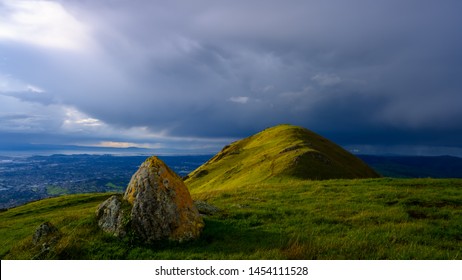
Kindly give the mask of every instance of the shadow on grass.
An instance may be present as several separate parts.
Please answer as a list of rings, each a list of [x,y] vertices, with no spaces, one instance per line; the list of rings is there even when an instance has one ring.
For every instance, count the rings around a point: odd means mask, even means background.
[[[287,244],[287,239],[285,239],[278,234],[267,232],[261,229],[242,226],[234,221],[222,220],[218,218],[205,218],[206,225],[199,239],[192,241],[180,243],[165,241],[161,241],[148,245],[126,238],[122,240],[116,238],[108,235],[102,235],[94,241],[92,246],[85,248],[72,246],[63,251],[59,256],[60,259],[84,259],[88,257],[95,259],[244,259],[281,258],[280,249],[282,244]]]
[[[276,250],[281,246],[281,236],[276,234],[267,232],[261,229],[243,226],[235,221],[227,221],[214,218],[207,218],[205,221],[206,225],[199,239],[185,243],[161,242],[148,247],[144,246],[136,246],[127,256],[127,258],[159,259],[245,259],[260,258],[269,251]]]

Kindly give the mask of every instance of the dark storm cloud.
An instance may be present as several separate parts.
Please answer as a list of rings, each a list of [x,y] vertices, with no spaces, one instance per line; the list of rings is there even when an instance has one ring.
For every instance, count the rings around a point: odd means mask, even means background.
[[[19,77],[26,83],[43,88],[49,96],[44,101],[33,100],[37,95],[16,96],[28,102],[53,102],[74,108],[109,125],[126,129],[133,127],[147,127],[152,133],[163,131],[167,136],[192,137],[243,137],[269,126],[281,123],[291,123],[304,126],[345,144],[391,144],[419,142],[423,145],[459,145],[462,141],[462,81],[460,77],[462,70],[461,1],[228,1],[76,1],[58,1],[71,16],[85,26],[86,35],[73,39],[85,42],[83,50],[71,53],[60,50],[49,51],[25,48],[19,53],[13,48],[0,44],[7,56],[16,58],[16,64],[0,66],[0,71]]]

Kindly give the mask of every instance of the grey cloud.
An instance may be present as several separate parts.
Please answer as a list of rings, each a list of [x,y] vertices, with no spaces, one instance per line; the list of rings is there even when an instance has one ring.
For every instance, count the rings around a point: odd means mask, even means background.
[[[4,93],[0,93],[1,94],[5,96],[8,96],[13,97],[19,99],[23,101],[30,102],[39,103],[45,105],[49,105],[54,103],[54,96],[48,93],[44,92],[35,92],[32,90],[25,90],[27,91],[14,92]]]
[[[462,117],[458,104],[462,104],[462,54],[461,18],[458,13],[462,7],[460,1],[354,1],[203,1],[68,1],[59,2],[78,20],[85,24],[98,47],[89,53],[73,54],[46,51],[23,47],[19,50],[0,43],[5,55],[15,60],[14,64],[0,65],[0,69],[46,90],[48,98],[35,99],[28,95],[16,96],[24,101],[73,106],[90,116],[115,127],[124,128],[147,126],[152,132],[167,131],[170,136],[193,137],[242,137],[277,123],[292,123],[302,125],[348,144],[398,142],[403,138],[436,145],[461,145],[449,138],[461,139]],[[443,136],[435,142],[435,130]]]

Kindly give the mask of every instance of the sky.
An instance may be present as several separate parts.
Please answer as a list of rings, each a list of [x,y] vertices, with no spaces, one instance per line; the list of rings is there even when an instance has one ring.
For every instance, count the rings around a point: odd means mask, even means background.
[[[449,154],[462,156],[462,1],[392,0],[296,0],[286,1],[264,0],[197,0],[193,1],[121,0],[62,0],[50,1],[28,0],[0,0],[0,150],[43,145],[71,145],[101,147],[136,147],[150,149],[155,153],[203,154],[216,152],[228,143],[281,123],[288,123],[305,127],[322,135],[350,150],[360,153]]]

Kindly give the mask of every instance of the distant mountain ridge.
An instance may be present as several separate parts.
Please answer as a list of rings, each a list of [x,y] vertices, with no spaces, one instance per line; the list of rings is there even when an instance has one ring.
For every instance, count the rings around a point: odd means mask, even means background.
[[[358,155],[358,156],[380,174],[387,177],[408,178],[422,178],[426,177],[437,178],[462,178],[462,158],[451,156],[386,156],[364,155]]]
[[[329,140],[305,128],[291,125],[278,125],[246,138],[235,142],[225,147],[209,161],[194,171],[187,177],[185,182],[191,189],[212,187],[224,188],[242,184],[257,183],[276,178],[285,177],[314,180],[335,179],[372,178],[379,177],[376,172],[361,160]]]

